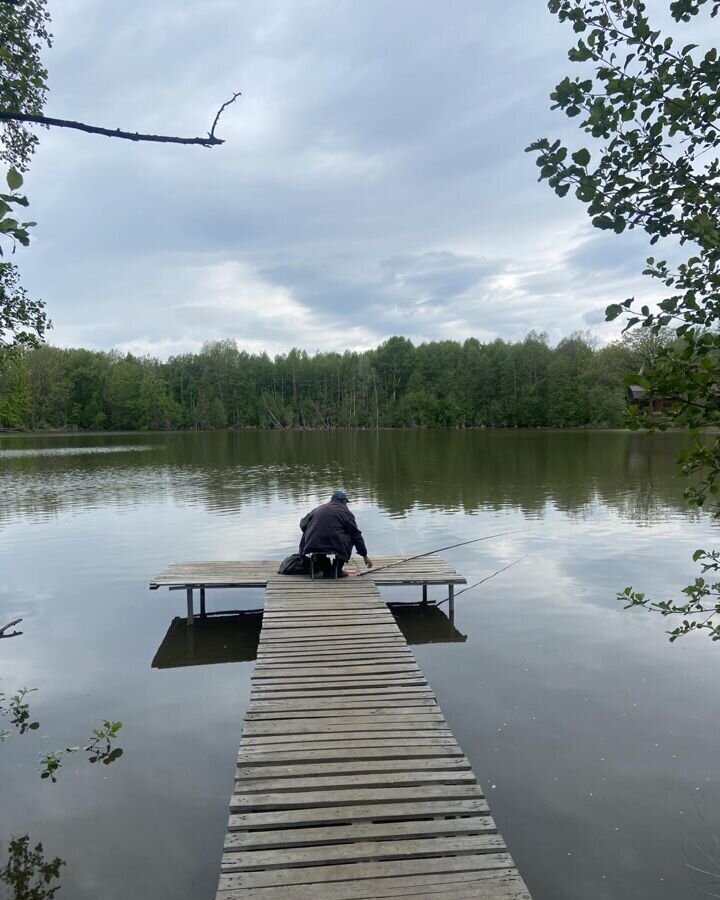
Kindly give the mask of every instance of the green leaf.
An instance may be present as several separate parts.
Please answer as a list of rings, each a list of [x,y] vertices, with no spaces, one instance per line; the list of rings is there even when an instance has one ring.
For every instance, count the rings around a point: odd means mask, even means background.
[[[11,191],[15,191],[21,187],[23,183],[23,177],[16,169],[12,168],[7,173],[6,178],[7,184]]]
[[[585,167],[589,164],[591,157],[590,152],[585,148],[581,148],[581,149],[572,154],[572,158],[575,163],[581,166]]]

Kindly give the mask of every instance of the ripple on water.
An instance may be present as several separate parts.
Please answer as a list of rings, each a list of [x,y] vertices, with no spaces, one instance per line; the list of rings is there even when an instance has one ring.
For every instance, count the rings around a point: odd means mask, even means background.
[[[0,450],[0,459],[74,456],[123,453],[146,451],[158,449],[158,447],[151,445],[121,445],[117,446],[91,447],[68,447],[14,449]]]

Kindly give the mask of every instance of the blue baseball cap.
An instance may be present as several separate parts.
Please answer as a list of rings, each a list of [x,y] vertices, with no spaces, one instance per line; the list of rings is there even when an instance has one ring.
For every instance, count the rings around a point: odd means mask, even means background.
[[[331,495],[331,500],[338,500],[346,503],[348,502],[348,498],[344,490],[339,489],[333,492],[332,497]]]

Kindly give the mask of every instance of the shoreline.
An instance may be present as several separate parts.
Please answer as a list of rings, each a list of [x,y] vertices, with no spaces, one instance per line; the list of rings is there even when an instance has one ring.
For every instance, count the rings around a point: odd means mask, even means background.
[[[568,427],[558,426],[458,426],[451,427],[433,426],[386,426],[378,428],[346,427],[319,428],[305,427],[267,428],[253,426],[235,427],[220,429],[159,429],[135,430],[47,429],[28,430],[0,428],[0,437],[73,437],[96,436],[167,435],[174,434],[192,435],[209,434],[272,433],[276,434],[303,433],[333,433],[414,432],[418,433],[435,432],[497,432],[530,433],[544,432],[553,433],[575,433],[579,432],[606,433],[636,433],[634,429],[618,427],[585,425]],[[682,433],[687,429],[677,427],[667,429],[663,432],[658,429],[655,433]],[[702,429],[703,433],[719,431],[715,428]],[[649,433],[647,429],[637,429],[637,432]]]

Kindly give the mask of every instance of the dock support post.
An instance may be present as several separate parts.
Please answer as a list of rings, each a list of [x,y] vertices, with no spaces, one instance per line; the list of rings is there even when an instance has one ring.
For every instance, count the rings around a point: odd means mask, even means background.
[[[427,583],[422,583],[422,605],[427,607],[428,601],[428,596]]]
[[[200,590],[200,616],[205,619],[206,616],[205,591],[205,587],[201,585]]]
[[[194,619],[194,608],[193,587],[187,587],[187,625],[193,625]]]
[[[448,606],[449,618],[451,624],[455,623],[454,622],[454,584],[449,584],[449,602]]]

